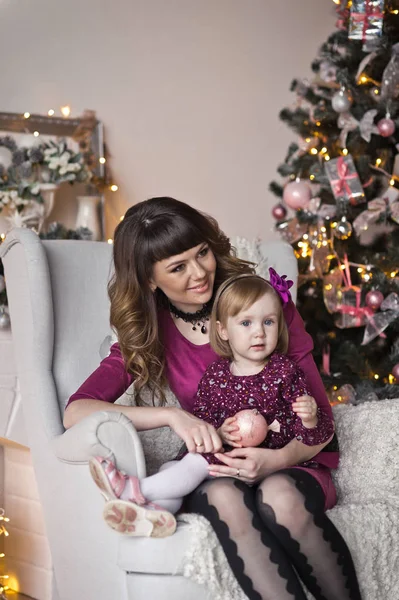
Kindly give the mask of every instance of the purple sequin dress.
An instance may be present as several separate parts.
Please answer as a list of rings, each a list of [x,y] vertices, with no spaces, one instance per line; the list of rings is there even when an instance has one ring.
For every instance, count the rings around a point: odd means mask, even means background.
[[[324,443],[330,438],[334,430],[333,423],[329,415],[319,408],[317,413],[318,421],[316,427],[311,429],[304,427],[301,420],[292,409],[292,403],[300,396],[309,393],[304,374],[300,368],[289,357],[274,351],[265,367],[258,374],[247,376],[236,376],[231,374],[229,359],[219,359],[209,366],[200,382],[196,401],[193,410],[193,414],[213,425],[217,430],[226,419],[233,416],[240,410],[255,408],[263,415],[269,425],[276,419],[280,426],[280,432],[270,431],[260,447],[275,449],[281,448],[294,438],[303,443],[310,446]],[[222,464],[211,454],[203,454],[210,464]],[[312,461],[312,466],[318,464]]]

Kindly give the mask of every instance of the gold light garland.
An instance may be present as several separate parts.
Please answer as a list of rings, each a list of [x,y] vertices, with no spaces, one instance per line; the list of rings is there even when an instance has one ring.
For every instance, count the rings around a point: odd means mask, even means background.
[[[3,535],[8,538],[9,533],[4,523],[9,523],[9,518],[5,516],[5,512],[3,508],[0,508],[0,536]],[[0,597],[6,600],[4,594],[9,588],[6,582],[9,578],[9,575],[5,574],[0,576],[0,592],[1,596]],[[5,554],[0,552],[0,558],[4,558]]]
[[[71,113],[71,108],[68,104],[60,107],[60,111],[62,115],[65,119],[69,118]],[[118,185],[112,182],[108,184],[107,183],[106,188],[113,192],[119,191]],[[98,160],[100,164],[106,164],[106,158],[101,155]],[[25,119],[29,119],[31,116],[31,112],[27,111],[22,114]],[[50,117],[55,115],[54,109],[49,109],[46,114]],[[40,137],[40,131],[36,131],[32,134],[36,137]]]

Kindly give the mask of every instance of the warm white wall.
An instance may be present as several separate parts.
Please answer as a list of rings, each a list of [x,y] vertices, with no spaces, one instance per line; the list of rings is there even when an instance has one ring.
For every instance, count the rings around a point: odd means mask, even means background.
[[[94,108],[106,127],[108,145],[112,155],[112,170],[122,191],[108,200],[108,235],[112,235],[113,226],[128,206],[152,195],[172,195],[216,216],[228,234],[272,236],[270,210],[276,200],[268,191],[268,185],[294,134],[278,121],[279,109],[295,100],[288,87],[294,76],[310,75],[310,64],[319,46],[334,29],[335,18],[332,0],[0,0],[0,75],[1,86],[0,111],[47,113],[48,108],[70,103],[75,117],[85,108]]]

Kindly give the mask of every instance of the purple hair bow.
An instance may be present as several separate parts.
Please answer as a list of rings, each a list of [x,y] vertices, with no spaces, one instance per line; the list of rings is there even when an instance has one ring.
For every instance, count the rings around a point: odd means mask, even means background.
[[[274,288],[281,298],[283,305],[287,304],[291,299],[291,295],[289,290],[293,285],[293,280],[287,280],[287,275],[279,276],[278,273],[271,267],[269,267],[270,284]]]

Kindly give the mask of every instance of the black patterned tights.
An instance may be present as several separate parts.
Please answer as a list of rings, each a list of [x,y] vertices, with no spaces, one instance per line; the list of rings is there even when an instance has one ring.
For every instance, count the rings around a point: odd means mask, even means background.
[[[317,600],[362,600],[351,555],[343,538],[324,512],[324,494],[319,484],[309,473],[296,469],[286,469],[270,476],[258,486],[252,488],[234,478],[221,478],[207,481],[188,497],[186,508],[207,518],[218,536],[232,570],[244,592],[250,600],[306,600],[299,578]]]

